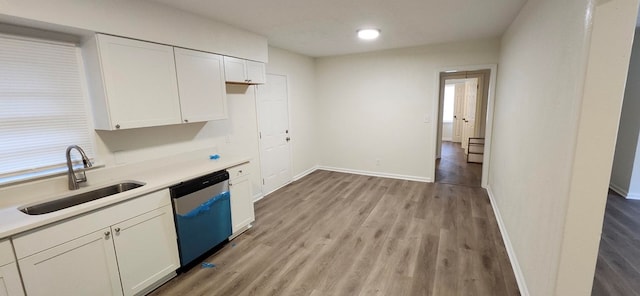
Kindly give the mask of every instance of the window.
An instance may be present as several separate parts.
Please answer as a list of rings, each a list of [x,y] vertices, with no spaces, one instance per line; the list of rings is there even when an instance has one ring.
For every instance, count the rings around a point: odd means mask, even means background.
[[[455,85],[451,84],[446,84],[448,85],[445,85],[444,97],[443,108],[443,122],[453,122],[454,110]]]
[[[66,165],[65,151],[67,146],[74,144],[81,146],[89,156],[93,157],[93,135],[88,124],[87,108],[81,81],[80,60],[79,49],[73,44],[62,43],[0,34],[0,183],[16,179],[23,179],[28,176],[58,169]]]

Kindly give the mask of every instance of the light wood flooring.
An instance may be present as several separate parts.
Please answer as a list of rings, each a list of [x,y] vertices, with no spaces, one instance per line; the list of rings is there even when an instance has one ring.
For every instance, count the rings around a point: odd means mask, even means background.
[[[196,267],[172,280],[152,293],[152,295],[369,295],[500,295],[520,295],[487,195],[483,189],[464,186],[414,182],[325,171],[317,171],[257,201],[255,226],[235,239],[205,261],[216,265],[215,269]]]
[[[454,184],[458,185],[479,187],[481,186],[482,170],[482,164],[474,163],[467,163],[463,148],[457,143],[446,141],[442,141],[441,158],[436,161],[436,182],[441,183]]]
[[[627,200],[611,190],[608,195],[603,227],[592,292],[593,296],[609,295],[626,296],[640,295],[640,249],[640,200]]]

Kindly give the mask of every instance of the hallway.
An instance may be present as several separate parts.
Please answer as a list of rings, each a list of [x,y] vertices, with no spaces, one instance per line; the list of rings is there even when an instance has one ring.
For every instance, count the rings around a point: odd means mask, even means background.
[[[465,154],[459,143],[444,141],[442,143],[441,158],[436,161],[436,183],[452,184],[466,186],[477,187],[481,187],[482,169],[482,164],[474,163],[467,163]]]

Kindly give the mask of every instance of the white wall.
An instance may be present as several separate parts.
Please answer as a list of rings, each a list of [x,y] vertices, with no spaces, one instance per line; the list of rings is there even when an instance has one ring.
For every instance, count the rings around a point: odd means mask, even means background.
[[[595,7],[593,2],[577,0],[563,1],[542,0],[528,2],[503,37],[502,42],[495,110],[489,188],[504,231],[509,241],[507,246],[515,263],[521,287],[527,286],[530,295],[589,295],[594,271],[614,144],[616,123],[619,113],[628,56],[637,6],[637,0],[619,0],[605,1]],[[594,35],[590,34],[592,13],[600,16],[595,18]]]
[[[437,118],[431,118],[437,105],[437,73],[441,68],[451,66],[489,64],[497,63],[500,44],[497,39],[443,44],[317,59],[317,76],[318,112],[323,115],[318,121],[320,139],[317,150],[321,156],[320,164],[327,167],[370,172],[405,177],[420,180],[433,180],[434,169],[432,157],[435,146],[432,125],[437,123]],[[429,117],[429,123],[425,123],[425,117]],[[378,158],[381,165],[375,165]]]
[[[267,73],[285,75],[287,76],[288,89],[290,112],[290,129],[292,141],[292,154],[293,170],[292,174],[294,177],[304,173],[314,168],[319,162],[319,154],[317,148],[319,142],[317,130],[317,118],[320,116],[317,111],[315,79],[315,59],[273,47],[269,47],[269,62],[267,65]]]
[[[150,1],[76,0],[1,0],[0,5],[0,21],[50,29],[59,30],[61,26],[116,35],[206,51],[264,62],[268,60],[267,51],[267,41],[265,37],[199,16]]]
[[[640,198],[640,160],[639,146],[640,124],[640,116],[637,115],[640,108],[640,28],[636,28],[635,35],[627,80],[615,151],[614,160],[610,184],[612,188],[624,196]]]

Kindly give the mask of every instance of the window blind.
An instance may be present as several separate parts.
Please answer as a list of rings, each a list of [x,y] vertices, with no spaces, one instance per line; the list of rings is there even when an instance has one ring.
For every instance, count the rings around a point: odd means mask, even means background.
[[[49,170],[66,165],[65,151],[67,146],[75,144],[81,146],[90,157],[94,156],[92,134],[89,127],[86,105],[82,87],[78,48],[74,45],[5,35],[0,35],[0,178]],[[74,150],[74,160],[79,157]]]

